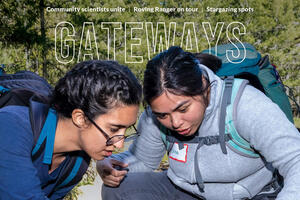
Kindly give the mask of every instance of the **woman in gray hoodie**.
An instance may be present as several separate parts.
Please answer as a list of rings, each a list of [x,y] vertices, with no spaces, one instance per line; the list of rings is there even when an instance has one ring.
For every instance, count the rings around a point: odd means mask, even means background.
[[[128,151],[114,155],[97,163],[98,171],[104,182],[102,193],[102,199],[147,199],[195,199],[220,200],[264,199],[289,200],[295,200],[300,198],[300,135],[295,127],[286,117],[279,107],[261,92],[244,81],[235,80],[229,83],[234,85],[232,91],[236,95],[231,104],[232,118],[227,121],[225,135],[220,134],[220,125],[223,92],[228,85],[208,68],[200,63],[191,53],[185,52],[180,47],[171,47],[148,62],[144,77],[144,97],[149,106],[139,119],[138,131],[140,136],[133,142]],[[169,167],[167,171],[161,172],[153,172],[158,166],[166,151],[168,151]],[[279,174],[283,177],[284,187],[280,187]],[[228,127],[234,124],[235,135],[230,132]],[[129,167],[129,173],[118,167]],[[231,115],[229,110],[226,115]],[[236,141],[241,141],[239,145]]]

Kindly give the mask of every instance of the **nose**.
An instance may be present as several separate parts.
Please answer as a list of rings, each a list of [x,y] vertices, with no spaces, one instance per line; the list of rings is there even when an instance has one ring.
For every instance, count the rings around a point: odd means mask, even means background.
[[[173,129],[177,129],[181,127],[182,123],[181,117],[178,115],[174,114],[172,115],[171,116],[171,124]]]
[[[119,149],[123,148],[124,144],[124,139],[121,140],[114,144],[112,145],[116,148]]]

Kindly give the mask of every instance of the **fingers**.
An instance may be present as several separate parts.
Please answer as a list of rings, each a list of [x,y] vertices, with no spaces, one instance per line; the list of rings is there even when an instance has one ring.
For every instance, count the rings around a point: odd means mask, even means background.
[[[120,176],[116,177],[112,175],[110,175],[108,176],[103,179],[103,183],[106,185],[113,187],[115,187],[119,186],[121,182],[124,178],[126,176]]]
[[[111,171],[111,175],[117,177],[121,177],[119,176],[123,177],[127,174],[127,170],[121,170],[123,169],[120,170],[114,169]]]
[[[98,161],[97,164],[97,169],[101,178],[102,178],[104,184],[113,187],[117,187],[121,182],[123,180],[127,173],[127,171],[128,170],[122,169],[128,167],[128,164],[122,162],[114,159],[105,159],[101,161]],[[119,170],[117,169],[114,168],[119,168]]]
[[[128,164],[114,159],[111,159],[111,164],[115,166],[121,166],[123,168],[128,167]]]
[[[126,175],[127,173],[127,171],[125,170],[120,171],[115,169],[112,169],[109,173],[103,174],[102,178],[105,185],[112,186],[110,187],[115,187],[119,186],[119,185]]]

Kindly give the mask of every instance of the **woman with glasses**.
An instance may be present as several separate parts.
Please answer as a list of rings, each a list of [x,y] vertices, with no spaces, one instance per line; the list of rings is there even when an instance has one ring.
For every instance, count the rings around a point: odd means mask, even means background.
[[[103,61],[93,60],[79,63],[58,81],[53,92],[50,106],[43,129],[35,146],[33,131],[34,127],[31,126],[30,115],[28,107],[22,106],[7,106],[0,109],[0,199],[40,199],[61,199],[80,181],[88,166],[90,159],[101,160],[111,155],[115,148],[121,148],[124,142],[126,129],[135,124],[141,99],[141,87],[137,79],[128,68],[112,61]],[[47,136],[42,136],[45,128]],[[121,171],[118,175],[125,174]]]
[[[102,189],[102,200],[109,200],[123,199],[130,200],[147,200],[180,199],[184,200],[195,199],[218,200],[244,200],[248,199],[257,200],[294,200],[300,198],[300,135],[295,127],[286,117],[279,107],[261,92],[244,81],[233,80],[242,83],[237,90],[229,90],[235,93],[237,92],[241,95],[231,104],[233,108],[233,117],[223,129],[219,125],[225,125],[222,121],[222,94],[228,85],[205,66],[200,63],[191,53],[185,52],[180,47],[172,47],[158,55],[148,62],[144,76],[144,98],[149,106],[139,120],[138,130],[140,135],[126,152],[114,155],[97,163],[98,171],[105,184]],[[110,164],[115,159],[128,164],[129,174],[119,176]],[[169,166],[168,171],[160,172],[152,172],[159,167],[160,161],[168,150]],[[233,123],[238,135],[229,134],[229,129]],[[275,169],[277,169],[284,180],[283,188],[279,185],[281,182]],[[233,135],[243,142],[243,147]],[[226,134],[220,134],[225,128]]]

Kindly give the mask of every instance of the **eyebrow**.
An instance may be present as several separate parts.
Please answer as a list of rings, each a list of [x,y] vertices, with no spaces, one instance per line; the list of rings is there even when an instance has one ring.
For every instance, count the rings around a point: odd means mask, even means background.
[[[180,108],[182,106],[190,101],[191,100],[186,100],[182,102],[177,105],[172,111],[173,112]],[[169,114],[167,113],[163,113],[152,111],[153,114],[158,115],[165,114]]]

